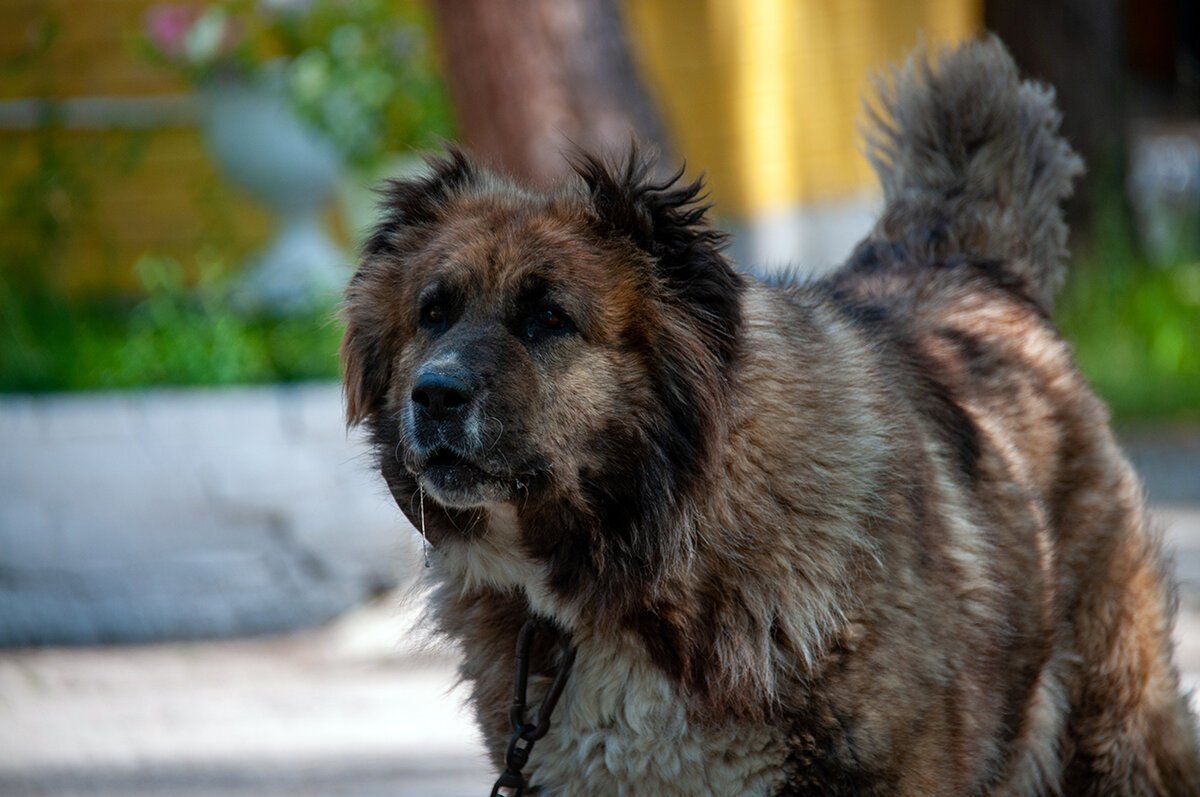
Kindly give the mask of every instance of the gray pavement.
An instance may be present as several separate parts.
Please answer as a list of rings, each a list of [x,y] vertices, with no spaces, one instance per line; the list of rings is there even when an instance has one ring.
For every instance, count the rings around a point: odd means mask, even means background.
[[[0,648],[0,795],[130,795],[196,797],[271,795],[344,795],[348,797],[485,794],[493,777],[454,680],[453,652],[427,644],[419,619],[420,553],[416,535],[400,518],[363,455],[362,441],[341,431],[338,389],[334,385],[36,398],[0,397],[0,637],[10,641],[54,627],[61,636],[37,641],[161,640],[142,644]],[[1130,435],[1127,448],[1144,473],[1156,516],[1176,553],[1182,611],[1175,631],[1187,685],[1200,688],[1200,434],[1174,432]],[[290,630],[284,634],[203,641],[160,641],[172,637]]]

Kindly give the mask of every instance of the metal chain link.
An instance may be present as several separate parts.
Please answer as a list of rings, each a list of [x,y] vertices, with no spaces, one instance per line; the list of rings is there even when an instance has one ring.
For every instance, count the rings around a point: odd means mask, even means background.
[[[550,726],[550,718],[568,680],[575,658],[575,649],[566,637],[549,623],[538,618],[530,618],[522,627],[518,635],[514,683],[514,695],[510,713],[513,734],[505,758],[506,768],[494,784],[490,797],[522,797],[528,785],[521,771],[527,763],[535,742],[545,736]],[[538,707],[532,723],[525,720],[530,653],[535,635],[539,630],[548,631],[554,635],[561,652],[554,682]]]

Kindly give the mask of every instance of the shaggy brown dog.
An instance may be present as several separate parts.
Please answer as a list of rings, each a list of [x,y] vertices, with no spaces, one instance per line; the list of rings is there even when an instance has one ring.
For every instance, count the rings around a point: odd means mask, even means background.
[[[561,701],[523,772],[542,795],[1200,794],[1195,735],[1171,659],[1172,592],[1158,541],[1148,528],[1140,486],[1049,316],[1066,235],[1059,204],[1082,165],[1060,138],[1051,90],[1021,81],[1002,46],[993,39],[943,54],[931,65],[920,55],[883,82],[867,142],[888,203],[880,222],[841,270],[821,282],[763,286],[741,277],[721,255],[722,235],[706,225],[698,186],[654,181],[636,157],[618,170],[582,156],[578,181],[544,195],[486,173],[454,150],[423,179],[390,183],[381,223],[346,294],[343,354],[349,422],[369,424],[384,477],[400,507],[432,544],[435,621],[464,651],[462,672],[498,767],[510,738],[509,709],[517,633],[529,617],[545,618],[578,652]],[[531,652],[530,701],[547,692],[559,656],[543,635]]]

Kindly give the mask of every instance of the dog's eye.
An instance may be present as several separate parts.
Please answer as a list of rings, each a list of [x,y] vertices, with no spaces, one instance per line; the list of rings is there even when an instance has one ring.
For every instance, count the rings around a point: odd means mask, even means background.
[[[434,302],[427,305],[422,309],[420,318],[422,326],[430,328],[442,328],[446,323],[446,313],[442,304]]]
[[[541,326],[552,331],[558,331],[563,329],[568,325],[569,321],[564,314],[552,308],[547,307],[539,310],[536,319]]]
[[[542,335],[568,332],[574,328],[572,323],[568,316],[561,311],[549,306],[545,306],[538,309],[529,320],[526,331],[527,335],[531,340]]]

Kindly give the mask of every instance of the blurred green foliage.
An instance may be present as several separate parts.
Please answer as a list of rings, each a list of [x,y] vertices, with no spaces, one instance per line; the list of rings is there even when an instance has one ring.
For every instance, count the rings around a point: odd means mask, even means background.
[[[146,293],[139,301],[123,297],[67,297],[51,291],[32,289],[0,281],[0,392],[39,391],[166,385],[217,385],[335,378],[338,372],[337,351],[342,330],[331,301],[285,317],[238,314],[227,275],[218,265],[209,266],[197,287],[185,286],[181,264],[173,259],[146,256],[135,266]]]
[[[307,13],[281,17],[281,33],[290,41],[289,47],[297,53],[287,69],[288,92],[299,115],[325,132],[354,167],[369,169],[376,166],[400,141],[429,146],[436,136],[451,138],[454,129],[449,102],[430,44],[428,9],[424,5],[409,2],[398,4],[389,0],[356,0],[352,3],[323,1],[310,6]]]
[[[1067,282],[1058,304],[1056,318],[1065,337],[1073,343],[1080,368],[1120,419],[1166,418],[1200,420],[1200,261],[1181,258],[1166,264],[1154,264],[1139,251],[1129,217],[1119,193],[1112,190],[1097,201],[1093,240],[1086,251],[1070,264]]]
[[[406,0],[218,0],[207,3],[160,3],[149,10],[141,43],[142,54],[154,63],[173,70],[194,86],[202,87],[225,81],[258,82],[281,89],[298,115],[326,137],[350,166],[368,171],[378,167],[387,154],[405,146],[427,146],[454,133],[449,102],[431,44],[431,16],[426,4]]]

